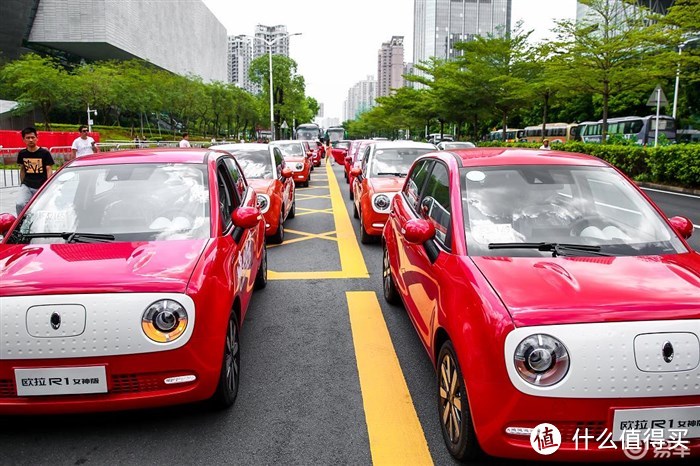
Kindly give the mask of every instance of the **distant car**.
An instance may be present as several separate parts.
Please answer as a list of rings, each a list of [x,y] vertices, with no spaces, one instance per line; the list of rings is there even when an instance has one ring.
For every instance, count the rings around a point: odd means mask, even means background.
[[[100,154],[71,161],[46,182],[17,220],[12,214],[0,214],[0,233],[5,235],[0,248],[0,414],[37,414],[121,410],[189,403],[210,398],[224,408],[235,402],[240,380],[240,330],[246,316],[253,289],[264,287],[267,281],[267,258],[264,240],[264,222],[256,203],[256,196],[235,160],[224,152],[204,150],[143,149]]]
[[[331,151],[333,158],[337,164],[341,165],[345,165],[345,158],[347,157],[348,153],[351,143],[351,141],[347,140],[340,140],[332,143],[332,149]]]
[[[454,140],[453,136],[448,134],[433,133],[428,137],[428,142],[431,143],[436,144],[440,142],[451,142]]]
[[[492,148],[431,153],[415,161],[400,194],[393,198],[392,213],[384,229],[383,290],[387,302],[402,302],[437,373],[436,396],[438,417],[446,447],[457,460],[472,460],[482,451],[492,456],[543,461],[537,446],[550,453],[549,460],[605,461],[657,457],[649,442],[668,447],[682,439],[686,456],[700,456],[700,256],[687,243],[694,226],[686,217],[667,218],[638,187],[617,169],[592,156],[554,151]]]
[[[354,175],[351,173],[353,168],[359,168],[363,157],[369,145],[377,142],[373,140],[359,140],[349,155],[350,159],[346,158],[345,165],[347,172],[347,179],[350,186],[349,193],[349,199],[353,200],[354,193],[352,188],[354,179]]]
[[[272,243],[282,243],[284,239],[284,222],[289,218],[295,218],[295,184],[291,177],[293,172],[286,164],[280,149],[269,144],[247,143],[241,144],[228,144],[213,146],[212,149],[224,150],[231,153],[241,166],[248,181],[258,194],[258,206],[265,217],[266,229],[266,236]]]
[[[473,143],[469,142],[463,142],[441,141],[436,146],[438,150],[448,150],[465,149],[474,148],[477,146]]]
[[[301,186],[308,187],[311,175],[312,163],[308,155],[305,147],[302,141],[287,140],[273,141],[271,145],[280,149],[287,165],[293,172],[292,179]]]
[[[322,155],[321,150],[321,146],[320,142],[316,141],[308,140],[300,140],[307,148],[308,146],[307,153],[312,163],[312,172],[314,167],[318,167],[321,165]]]
[[[385,224],[388,218],[390,204],[393,197],[400,192],[404,182],[404,178],[412,164],[417,158],[429,152],[435,151],[435,145],[425,143],[408,141],[378,141],[367,146],[364,153],[360,166],[352,169],[351,173],[353,180],[351,187],[353,191],[353,216],[360,219],[360,239],[362,243],[368,243],[381,236]]]

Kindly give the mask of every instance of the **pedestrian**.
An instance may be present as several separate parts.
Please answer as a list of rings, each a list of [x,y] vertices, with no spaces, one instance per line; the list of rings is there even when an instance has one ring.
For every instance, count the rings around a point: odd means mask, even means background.
[[[544,139],[542,142],[542,144],[539,149],[542,150],[551,150],[550,144],[548,139]]]
[[[37,132],[35,128],[31,127],[27,127],[20,132],[27,148],[18,152],[17,162],[20,167],[20,180],[21,184],[16,203],[16,211],[18,216],[37,191],[47,180],[52,175],[52,166],[54,162],[53,158],[48,150],[37,145],[38,141]]]
[[[332,164],[332,144],[330,140],[331,139],[327,139],[325,144],[325,148],[324,150],[325,156],[327,159],[327,164]]]
[[[73,141],[71,148],[72,158],[75,158],[93,154],[99,152],[99,148],[96,144],[94,139],[88,134],[88,126],[80,125],[79,130],[80,136]]]
[[[179,142],[179,147],[182,148],[190,148],[191,146],[189,140],[189,133],[185,132],[184,134],[183,132],[182,138]]]

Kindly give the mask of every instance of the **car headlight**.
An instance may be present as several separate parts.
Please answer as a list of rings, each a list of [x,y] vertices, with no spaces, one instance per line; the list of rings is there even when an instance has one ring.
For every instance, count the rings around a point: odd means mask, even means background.
[[[296,163],[295,168],[296,171],[300,171],[303,170],[304,166],[302,163]]]
[[[373,195],[372,200],[372,205],[375,211],[379,213],[386,213],[389,209],[391,202],[392,194],[380,193]]]
[[[164,299],[152,303],[144,312],[142,318],[142,328],[145,334],[152,340],[161,343],[170,342],[180,337],[184,332],[187,327],[188,319],[187,313],[184,307],[176,301],[169,299]]]
[[[515,366],[521,378],[532,385],[539,386],[551,386],[562,380],[568,371],[569,365],[569,356],[565,346],[556,338],[543,334],[534,334],[522,340],[515,350],[514,359]]]
[[[257,206],[261,212],[261,213],[265,213],[269,210],[270,204],[270,198],[268,195],[264,194],[257,194]]]

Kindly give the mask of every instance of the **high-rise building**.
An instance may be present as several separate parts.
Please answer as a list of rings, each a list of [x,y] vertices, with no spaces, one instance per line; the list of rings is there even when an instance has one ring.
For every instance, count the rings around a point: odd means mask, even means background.
[[[344,111],[343,120],[353,120],[366,111],[372,108],[376,105],[375,100],[377,96],[376,92],[377,86],[377,82],[373,76],[368,76],[366,80],[360,81],[348,90],[348,95],[347,99],[344,103]]]
[[[252,59],[252,45],[253,39],[244,35],[228,36],[228,82],[236,84],[237,86],[250,92],[254,92],[255,88],[249,77],[249,70]]]
[[[254,59],[262,55],[268,54],[268,46],[264,41],[268,43],[272,43],[272,55],[278,55],[289,56],[289,39],[286,25],[267,26],[258,24],[256,27],[255,32],[255,37],[264,40],[255,40],[253,46],[253,59]]]
[[[393,36],[390,41],[383,43],[378,54],[377,97],[386,96],[390,94],[392,89],[403,87],[404,81],[403,77],[404,65],[404,57],[403,36]]]
[[[670,7],[673,6],[675,0],[637,0],[630,4],[627,2],[623,2],[620,0],[607,0],[614,6],[620,8],[621,11],[627,11],[635,14],[639,11],[639,7],[642,7],[652,12],[665,15]],[[577,13],[576,17],[577,21],[580,21],[588,15],[589,7],[577,0]]]
[[[162,2],[127,0],[118,1],[106,0],[0,0],[0,49],[3,59],[15,59],[21,54],[34,49],[46,52],[51,50],[84,60],[135,59],[146,60],[163,69],[179,74],[192,74],[200,76],[206,81],[226,80],[226,29],[201,0],[174,2],[165,9]]]
[[[455,58],[457,52],[454,48],[455,43],[469,40],[475,36],[485,36],[489,34],[497,36],[504,36],[511,28],[511,18],[512,0],[415,0],[414,7],[414,40],[413,63],[417,64],[426,61],[432,57],[447,59]]]

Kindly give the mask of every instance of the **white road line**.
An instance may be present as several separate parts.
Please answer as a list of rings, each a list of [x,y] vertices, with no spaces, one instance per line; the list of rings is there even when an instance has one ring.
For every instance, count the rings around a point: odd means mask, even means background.
[[[641,189],[649,191],[652,191],[662,193],[675,195],[694,198],[700,199],[700,196],[690,194],[673,192],[671,191],[660,190],[651,188],[641,187]]]

